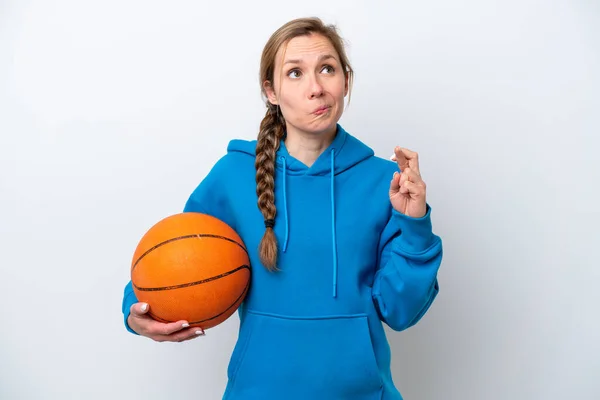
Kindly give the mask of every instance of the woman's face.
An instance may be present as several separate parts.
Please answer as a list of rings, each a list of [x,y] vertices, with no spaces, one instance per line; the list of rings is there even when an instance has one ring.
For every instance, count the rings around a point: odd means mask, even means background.
[[[289,41],[287,47],[282,46],[277,53],[274,71],[274,89],[267,81],[265,88],[268,98],[271,103],[279,106],[287,124],[287,135],[298,133],[313,134],[325,134],[334,132],[338,121],[343,113],[344,105],[344,100],[348,90],[348,83],[341,66],[338,54],[327,38],[320,35],[314,35],[296,37]]]

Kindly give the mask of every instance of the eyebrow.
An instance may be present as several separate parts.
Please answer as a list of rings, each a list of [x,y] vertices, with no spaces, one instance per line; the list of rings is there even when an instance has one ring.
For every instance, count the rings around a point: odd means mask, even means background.
[[[302,60],[296,59],[289,59],[285,61],[283,65],[285,66],[287,64],[302,64],[303,62]],[[318,59],[319,62],[321,62],[328,59],[336,59],[333,55],[329,54],[323,54],[325,55],[321,55]]]

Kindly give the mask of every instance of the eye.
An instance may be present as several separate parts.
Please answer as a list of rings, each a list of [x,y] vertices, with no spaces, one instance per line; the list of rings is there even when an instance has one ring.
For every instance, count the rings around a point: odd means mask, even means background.
[[[294,69],[290,70],[287,74],[287,76],[292,78],[295,79],[299,77],[300,71],[296,69]],[[291,75],[295,73],[299,75],[297,76],[293,76]]]
[[[327,68],[328,70],[329,68],[329,73],[331,73],[335,72],[335,68],[329,65],[325,65],[323,68],[323,70]]]

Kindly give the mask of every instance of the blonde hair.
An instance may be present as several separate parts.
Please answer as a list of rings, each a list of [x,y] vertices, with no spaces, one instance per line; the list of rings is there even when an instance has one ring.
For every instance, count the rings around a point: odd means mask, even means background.
[[[265,99],[267,108],[266,114],[261,123],[257,140],[255,164],[258,201],[258,206],[265,220],[265,232],[259,246],[259,257],[264,266],[271,271],[277,270],[278,245],[273,229],[276,212],[274,193],[274,179],[276,155],[280,142],[284,135],[286,122],[278,106],[274,105],[268,101],[264,85],[266,81],[273,86],[276,56],[280,48],[296,37],[317,34],[326,37],[331,43],[338,55],[344,75],[348,82],[350,93],[353,81],[353,72],[346,54],[343,41],[335,25],[326,25],[317,17],[295,19],[286,23],[274,32],[264,47],[261,58],[259,78],[262,93]]]

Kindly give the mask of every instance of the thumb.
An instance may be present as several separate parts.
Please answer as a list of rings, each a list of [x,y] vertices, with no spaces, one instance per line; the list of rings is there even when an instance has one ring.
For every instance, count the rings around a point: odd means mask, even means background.
[[[141,302],[140,302],[133,304],[130,309],[130,313],[134,315],[142,315],[147,313],[149,309],[149,304]]]
[[[395,193],[399,191],[400,187],[400,173],[398,172],[394,172],[394,174],[392,180],[390,184],[390,193]]]

